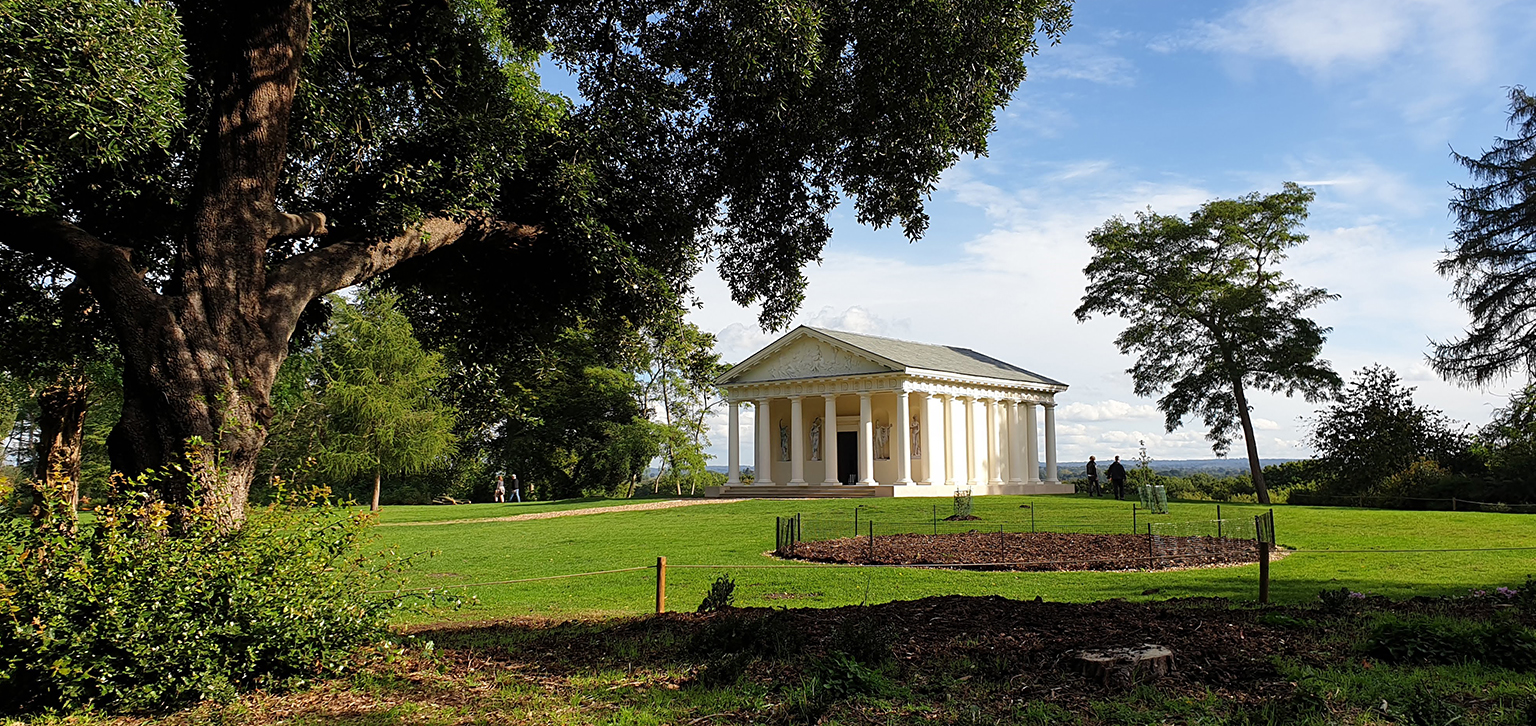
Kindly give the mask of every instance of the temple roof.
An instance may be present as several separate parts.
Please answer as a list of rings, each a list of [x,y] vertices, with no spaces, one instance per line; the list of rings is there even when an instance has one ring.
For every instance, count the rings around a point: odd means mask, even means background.
[[[967,348],[914,342],[805,326],[800,326],[733,368],[719,378],[721,383],[727,383],[740,377],[795,340],[808,336],[818,337],[889,367],[911,373],[927,371],[1020,382],[1045,386],[1064,388],[1068,385]]]

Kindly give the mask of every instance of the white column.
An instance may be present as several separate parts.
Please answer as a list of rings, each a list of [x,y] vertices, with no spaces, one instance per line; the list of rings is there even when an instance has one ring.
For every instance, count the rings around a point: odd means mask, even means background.
[[[899,388],[896,392],[895,420],[894,424],[896,429],[895,450],[893,454],[896,464],[896,485],[909,485],[913,483],[911,475],[910,416],[910,404],[908,391]]]
[[[802,395],[790,396],[791,408],[790,437],[791,461],[791,479],[788,485],[795,486],[805,486],[804,471],[805,449]]]
[[[1045,450],[1046,462],[1045,481],[1049,484],[1059,483],[1056,454],[1055,416],[1054,417],[1055,402],[1044,403],[1045,415]]]
[[[997,399],[987,399],[985,413],[987,420],[987,452],[989,475],[989,484],[1002,484],[1002,460],[1000,443],[1002,439],[999,425]]]
[[[824,468],[825,468],[824,485],[838,485],[838,467],[836,394],[824,394],[823,441],[822,447]]]
[[[974,485],[979,478],[977,475],[976,436],[974,397],[962,396],[963,413],[965,420],[965,474],[962,480],[965,485]]]
[[[1023,435],[1019,401],[1008,401],[1006,408],[1009,419],[1009,476],[1010,482],[1015,484],[1024,483],[1022,478],[1025,473],[1024,458],[1022,453]]]
[[[872,485],[876,483],[873,476],[874,461],[873,454],[873,420],[871,394],[867,392],[860,392],[859,463],[860,461],[859,483],[863,485]]]
[[[1040,483],[1038,460],[1038,435],[1036,405],[1034,402],[1025,402],[1025,423],[1024,430],[1026,450],[1025,463],[1028,483],[1035,484]]]
[[[727,484],[740,484],[739,401],[731,400],[728,407],[728,479]]]
[[[932,403],[930,394],[926,392],[919,392],[918,422],[919,426],[919,436],[918,445],[922,455],[920,469],[921,473],[920,484],[933,485],[934,465],[936,451],[934,447],[930,424],[931,417],[930,408]]]
[[[942,417],[944,430],[943,437],[944,464],[943,477],[943,483],[951,486],[955,484],[955,452],[954,448],[955,438],[953,409],[954,405],[954,397],[950,394],[940,394],[940,400],[943,408]]]
[[[756,473],[755,484],[766,486],[772,485],[773,446],[768,398],[755,400],[755,417],[757,437],[757,449],[754,466]]]

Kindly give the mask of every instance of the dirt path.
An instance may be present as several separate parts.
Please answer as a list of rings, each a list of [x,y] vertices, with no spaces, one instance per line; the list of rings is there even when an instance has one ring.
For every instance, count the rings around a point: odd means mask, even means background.
[[[718,499],[672,500],[632,504],[542,512],[500,517],[459,519],[415,522],[381,523],[380,527],[423,526],[495,522],[526,521],[571,516],[630,511],[662,509],[695,505],[722,504],[750,500],[722,498]]]

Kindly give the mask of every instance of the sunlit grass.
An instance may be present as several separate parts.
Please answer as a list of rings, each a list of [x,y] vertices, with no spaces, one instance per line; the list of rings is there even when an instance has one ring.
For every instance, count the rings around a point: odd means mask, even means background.
[[[847,501],[756,501],[514,522],[480,522],[380,529],[381,541],[405,551],[437,551],[404,579],[407,587],[447,586],[654,565],[657,556],[667,556],[669,609],[695,609],[713,579],[724,573],[736,579],[738,604],[753,606],[827,607],[955,594],[1075,601],[1211,596],[1252,599],[1257,593],[1257,565],[1181,571],[1014,573],[828,566],[781,562],[766,555],[774,547],[774,516],[802,513],[806,518],[849,517],[857,504],[862,522],[924,521],[947,514],[948,500],[884,499],[865,504]],[[1516,514],[1406,511],[1277,506],[1276,529],[1281,546],[1301,550],[1272,565],[1272,598],[1278,602],[1305,602],[1322,589],[1343,587],[1395,597],[1465,593],[1468,588],[1517,584],[1536,571],[1536,551],[1340,554],[1313,552],[1330,549],[1444,549],[1536,546],[1536,517]],[[464,589],[475,601],[456,611],[437,611],[411,620],[460,620],[533,615],[551,617],[642,613],[653,609],[654,573],[648,571]],[[1041,531],[1058,522],[1131,528],[1131,504],[1076,496],[977,497],[978,529],[1008,522],[1010,530],[1028,525],[1031,504]],[[383,522],[494,517],[535,511],[629,503],[625,500],[586,500],[531,504],[386,508]],[[1216,503],[1175,502],[1153,521],[1185,521],[1215,518]],[[1235,521],[1263,512],[1266,506],[1221,504],[1224,519]],[[1143,512],[1137,514],[1138,530],[1149,520]]]

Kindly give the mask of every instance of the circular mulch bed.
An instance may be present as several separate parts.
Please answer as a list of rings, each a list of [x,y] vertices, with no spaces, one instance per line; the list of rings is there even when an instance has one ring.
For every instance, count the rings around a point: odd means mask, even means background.
[[[1259,561],[1254,541],[1228,538],[1158,536],[1149,546],[1148,535],[1065,533],[990,533],[975,531],[956,534],[898,534],[869,537],[856,537],[796,543],[789,559],[839,564],[961,566],[971,569],[1022,571],[1061,571],[1193,568],[1251,563]]]

